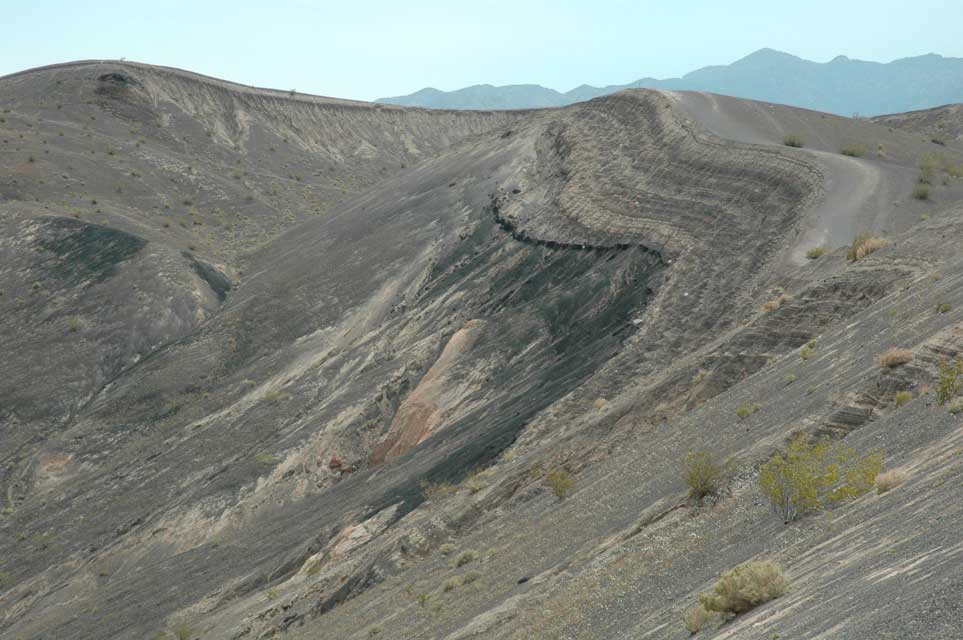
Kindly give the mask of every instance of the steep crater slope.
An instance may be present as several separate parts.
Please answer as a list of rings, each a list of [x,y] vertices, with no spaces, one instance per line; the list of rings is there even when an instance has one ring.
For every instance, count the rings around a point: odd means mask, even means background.
[[[766,266],[775,262],[801,214],[820,196],[820,175],[812,165],[783,151],[725,141],[695,130],[662,94],[631,92],[556,111],[534,113],[460,144],[268,243],[248,260],[245,276],[212,318],[119,374],[55,434],[37,440],[29,455],[7,463],[17,480],[8,492],[14,511],[2,524],[25,538],[3,537],[13,579],[7,625],[16,634],[86,637],[105,627],[118,637],[140,637],[202,610],[229,611],[234,625],[261,606],[256,593],[289,577],[348,526],[380,512],[389,531],[425,498],[420,484],[457,481],[472,467],[489,464],[521,434],[537,455],[551,455],[553,425],[587,394],[616,395],[632,378],[655,374],[676,358],[735,325],[773,280]],[[301,620],[379,578],[347,565],[311,575],[290,620]],[[72,613],[97,610],[97,620]]]
[[[383,179],[284,233],[239,260],[189,249],[133,214],[103,223],[52,221],[39,217],[45,203],[23,197],[8,203],[10,252],[22,267],[7,272],[38,279],[46,309],[124,297],[101,287],[137,283],[146,300],[102,314],[135,335],[161,311],[149,301],[186,295],[186,320],[175,332],[149,334],[151,347],[117,358],[100,383],[42,418],[21,408],[4,414],[4,438],[21,438],[4,464],[3,571],[3,637],[143,637],[184,623],[211,637],[253,637],[366,619],[338,613],[382,598],[445,538],[477,527],[495,539],[504,513],[556,514],[538,488],[545,470],[561,465],[578,474],[651,429],[664,429],[673,411],[702,403],[831,324],[870,305],[917,268],[881,269],[869,278],[830,275],[843,267],[840,255],[801,273],[786,261],[811,215],[827,202],[832,167],[819,157],[763,139],[730,139],[673,95],[637,90],[554,111],[466,117],[286,96],[278,92],[240,90],[251,130],[284,130],[298,113],[305,162],[325,155],[318,141],[357,116],[416,122],[437,145],[421,153],[434,156]],[[169,134],[194,128],[216,143],[222,134],[243,149],[253,138],[229,123],[221,85],[161,69],[146,79],[126,65],[95,91],[116,118],[142,116],[157,86],[186,106],[168,120]],[[565,553],[625,525],[627,504],[657,502],[673,491],[670,476],[659,470],[641,495],[626,493],[610,503],[613,515],[547,549],[527,520],[517,549],[533,551],[525,570],[556,571]],[[441,637],[511,597],[499,587],[468,609],[429,625],[405,618],[405,634]],[[440,496],[479,467],[503,480],[435,517]],[[757,308],[791,282],[808,293],[761,319]],[[445,127],[485,121],[451,147]],[[63,273],[64,258],[88,264],[91,275]],[[161,278],[148,260],[174,264],[174,276]],[[391,125],[382,130],[385,146],[405,139]],[[161,235],[139,235],[125,225],[133,219]],[[69,340],[72,323],[49,316]],[[28,354],[43,338],[34,335],[20,347]],[[143,267],[143,279],[125,280],[122,275]],[[359,176],[371,169],[361,153]],[[585,509],[580,524],[597,515]]]

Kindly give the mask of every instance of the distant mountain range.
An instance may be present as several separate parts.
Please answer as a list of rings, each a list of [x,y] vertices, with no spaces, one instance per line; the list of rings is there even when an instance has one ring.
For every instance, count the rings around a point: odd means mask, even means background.
[[[602,87],[582,85],[564,93],[538,85],[477,85],[449,92],[426,88],[406,96],[383,98],[376,102],[433,108],[462,109],[517,109],[562,106],[627,89],[640,87],[682,90],[697,90],[791,105],[844,115],[860,114],[868,116],[916,110],[963,101],[963,58],[949,58],[934,54],[902,59],[887,63],[861,61],[839,56],[826,63],[817,63],[771,49],[762,49],[729,65],[704,67],[679,78],[664,79],[644,78],[627,84]]]

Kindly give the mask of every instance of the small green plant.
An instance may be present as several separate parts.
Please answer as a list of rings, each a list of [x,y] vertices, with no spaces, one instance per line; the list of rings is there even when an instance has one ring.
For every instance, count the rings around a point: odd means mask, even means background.
[[[687,454],[682,465],[682,476],[688,487],[690,498],[700,499],[706,496],[715,494],[720,490],[724,477],[723,467],[718,462],[714,454],[707,451],[695,451]]]
[[[574,480],[566,470],[559,468],[546,475],[545,482],[555,496],[560,499],[567,497],[574,489],[575,484]]]
[[[739,419],[744,419],[750,415],[762,409],[762,405],[758,403],[752,403],[750,404],[746,404],[739,406],[736,410],[736,414]]]
[[[952,308],[950,304],[943,302],[945,303],[939,303],[936,308],[937,313],[942,314],[948,313]]]
[[[439,548],[439,553],[444,556],[450,555],[454,552],[456,548],[454,544],[448,543],[444,543]]]
[[[897,407],[900,407],[910,402],[913,398],[913,394],[909,391],[903,390],[896,393],[894,397],[894,402]]]
[[[799,349],[799,354],[802,360],[807,360],[814,356],[815,350],[808,345],[805,345]]]
[[[475,582],[481,578],[482,574],[478,571],[468,571],[462,578],[462,583],[465,585]]]
[[[851,144],[853,145],[848,145],[842,148],[839,152],[843,155],[851,157],[861,157],[866,154],[866,149],[863,145],[857,144]]]
[[[912,196],[914,199],[924,201],[929,199],[930,193],[929,187],[925,184],[919,184],[914,187],[912,192]]]
[[[380,625],[372,625],[368,630],[369,637],[375,637],[381,634],[383,630]]]
[[[458,555],[453,564],[457,568],[470,564],[478,559],[478,553],[473,550],[466,550]]]
[[[738,566],[722,574],[711,593],[699,595],[700,604],[708,612],[718,612],[729,615],[736,615],[779,597],[785,593],[787,584],[781,568],[776,563],[752,561]]]
[[[853,449],[840,443],[833,443],[826,437],[812,442],[804,435],[793,439],[784,456],[781,452],[760,468],[760,485],[772,508],[787,523],[810,511],[824,508],[832,504],[855,498],[867,492],[871,487],[882,466],[882,455],[877,452],[860,455]]]
[[[276,465],[280,460],[280,459],[271,454],[265,453],[258,453],[254,459],[256,464],[260,466],[265,466],[267,467]]]
[[[783,138],[783,144],[786,146],[796,148],[801,148],[805,145],[802,137],[796,134],[786,134]]]
[[[183,623],[172,627],[171,631],[172,631],[177,640],[192,640],[196,637],[196,633],[194,629],[188,625]]]
[[[784,382],[787,386],[791,384],[796,381],[797,377],[795,374],[787,374],[784,378]]]
[[[941,361],[939,378],[936,389],[936,397],[937,401],[940,405],[944,405],[963,391],[963,361],[958,359],[952,364],[945,360]]]
[[[957,414],[963,412],[963,398],[957,398],[949,402],[947,409],[951,414]]]
[[[265,393],[264,397],[264,401],[277,404],[287,400],[290,398],[289,394],[276,390],[272,390]]]
[[[13,584],[13,579],[10,573],[4,571],[0,571],[0,589],[4,589],[8,587]]]
[[[809,249],[806,254],[806,258],[813,260],[820,258],[828,252],[828,248],[824,246],[818,246]]]
[[[426,607],[430,600],[430,596],[426,593],[422,592],[417,595],[417,600],[419,607],[424,608]]]
[[[431,500],[440,500],[448,497],[456,493],[457,487],[448,482],[439,482],[433,483],[423,480],[421,483],[422,492],[426,499]]]

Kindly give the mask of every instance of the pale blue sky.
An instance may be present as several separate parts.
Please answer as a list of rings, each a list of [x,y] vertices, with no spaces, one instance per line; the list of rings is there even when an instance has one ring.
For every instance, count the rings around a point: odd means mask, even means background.
[[[183,0],[140,2],[133,0],[4,0],[0,46],[0,75],[40,65],[84,58],[120,58],[174,66],[244,83],[348,98],[367,99],[409,93],[428,85],[447,90],[478,83],[537,83],[564,91],[584,82],[597,85],[624,83],[643,77],[673,77],[705,65],[729,63],[760,48],[771,47],[823,63],[838,54],[879,62],[931,52],[963,58],[963,0],[657,0],[597,0],[588,2],[535,0],[458,1],[304,0]]]

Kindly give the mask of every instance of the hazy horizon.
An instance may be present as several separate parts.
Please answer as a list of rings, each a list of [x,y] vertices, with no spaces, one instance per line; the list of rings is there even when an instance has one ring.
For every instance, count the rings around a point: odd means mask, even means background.
[[[407,94],[429,86],[446,91],[473,85],[537,84],[564,92],[584,83],[599,86],[626,83],[645,77],[674,78],[704,66],[729,64],[761,48],[771,48],[821,63],[840,55],[879,63],[931,53],[963,58],[963,44],[956,27],[963,19],[963,4],[937,0],[923,0],[911,4],[895,0],[855,1],[841,7],[828,0],[815,0],[800,11],[756,0],[721,3],[699,0],[683,5],[615,0],[594,3],[498,1],[482,6],[452,8],[436,0],[401,6],[381,0],[348,5],[306,0],[270,4],[212,1],[200,6],[181,0],[143,9],[134,17],[119,0],[96,2],[81,6],[61,0],[9,7],[6,11],[7,41],[0,58],[0,75],[49,64],[80,59],[126,59],[181,68],[242,83],[361,100]],[[900,31],[892,32],[893,15],[900,15]]]

